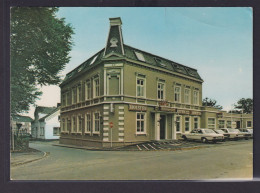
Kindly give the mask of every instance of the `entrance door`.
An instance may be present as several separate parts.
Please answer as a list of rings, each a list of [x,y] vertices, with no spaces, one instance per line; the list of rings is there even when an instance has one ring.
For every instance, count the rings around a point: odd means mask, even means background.
[[[241,128],[240,123],[240,121],[236,121],[236,127],[237,129]]]
[[[166,120],[166,116],[164,115],[160,115],[160,139],[165,139],[165,129],[166,123],[165,125]]]

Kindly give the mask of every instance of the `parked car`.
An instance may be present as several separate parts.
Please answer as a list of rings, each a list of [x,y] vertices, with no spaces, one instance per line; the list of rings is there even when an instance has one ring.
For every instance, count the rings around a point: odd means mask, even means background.
[[[244,134],[241,133],[238,129],[228,128],[224,128],[220,130],[224,131],[226,134],[229,134],[229,138],[227,139],[232,139],[236,140],[244,138]]]
[[[193,129],[190,133],[186,133],[182,135],[182,138],[185,140],[198,140],[204,143],[211,141],[214,143],[218,141],[222,141],[224,140],[224,136],[223,134],[219,134],[215,133],[212,129],[200,128],[202,129]]]
[[[251,130],[246,128],[240,128],[239,131],[244,134],[245,139],[253,138],[253,134]]]
[[[218,134],[223,134],[224,136],[224,140],[222,141],[224,141],[229,138],[229,134],[224,132],[223,130],[219,129],[217,130],[213,130]]]

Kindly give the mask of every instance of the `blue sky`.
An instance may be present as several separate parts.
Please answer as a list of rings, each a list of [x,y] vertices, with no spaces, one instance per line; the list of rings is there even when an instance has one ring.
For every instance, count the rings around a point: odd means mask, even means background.
[[[73,8],[68,7],[59,9],[58,17],[64,17],[67,23],[69,23],[73,26],[75,33],[73,36],[74,45],[70,54],[71,60],[62,73],[64,75],[76,67],[105,46],[109,28],[109,17],[121,17],[123,23],[122,27],[124,43],[137,48],[166,58],[193,68],[197,69],[204,81],[203,86],[203,98],[208,97],[217,100],[219,105],[223,106],[225,110],[229,110],[232,104],[236,103],[241,98],[252,98],[253,94],[252,30],[252,8],[227,8],[217,7],[213,8],[209,7],[203,8],[128,8],[100,8],[102,7],[91,8],[83,7]],[[55,86],[42,88],[44,93],[41,99],[37,103],[38,105],[53,106],[60,101],[59,87]],[[50,91],[53,95],[49,96]]]

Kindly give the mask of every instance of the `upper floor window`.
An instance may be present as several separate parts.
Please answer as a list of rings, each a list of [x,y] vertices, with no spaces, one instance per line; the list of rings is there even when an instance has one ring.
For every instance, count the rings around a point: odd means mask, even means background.
[[[185,103],[189,104],[190,102],[190,89],[185,88],[184,93],[184,103]]]
[[[177,102],[181,102],[181,87],[179,86],[175,86],[174,91],[174,101]]]
[[[199,105],[199,92],[195,90],[193,93],[193,104],[195,105]]]
[[[81,86],[80,84],[77,88],[77,102],[81,102],[81,97],[82,93]]]
[[[94,98],[100,96],[100,84],[99,77],[95,79],[94,80],[94,91],[93,96]]]
[[[66,123],[64,117],[62,120],[61,129],[62,131],[66,131]]]
[[[69,99],[70,95],[70,92],[67,92],[66,95],[66,105],[70,105],[70,97]]]
[[[62,106],[66,106],[66,94],[62,94]]]
[[[75,104],[77,100],[77,89],[75,86],[72,90],[72,104]]]
[[[163,100],[165,99],[165,84],[161,82],[158,82],[157,91],[158,95],[157,93],[157,98]]]
[[[90,81],[86,81],[88,82],[85,82],[85,100],[87,100],[91,98],[91,85]]]
[[[141,78],[137,78],[137,84],[136,82],[137,89],[136,87],[137,91],[137,96],[141,97],[145,97],[145,79]]]

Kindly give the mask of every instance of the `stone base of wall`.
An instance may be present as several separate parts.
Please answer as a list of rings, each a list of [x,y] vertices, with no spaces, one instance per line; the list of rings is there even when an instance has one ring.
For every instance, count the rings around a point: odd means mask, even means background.
[[[107,148],[111,147],[111,142],[98,141],[88,140],[82,139],[84,140],[79,139],[67,138],[60,137],[59,143],[61,144],[68,145],[80,146],[91,147],[103,148]],[[145,141],[138,141],[134,142],[112,142],[112,147],[120,147],[130,145],[136,144],[144,142]]]

